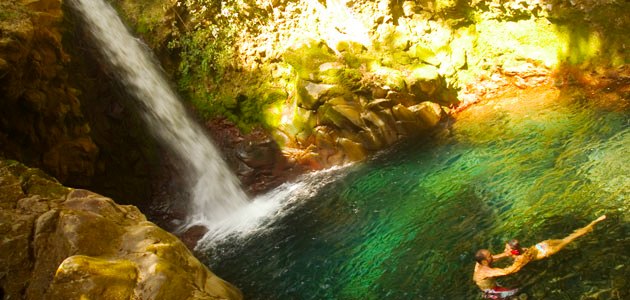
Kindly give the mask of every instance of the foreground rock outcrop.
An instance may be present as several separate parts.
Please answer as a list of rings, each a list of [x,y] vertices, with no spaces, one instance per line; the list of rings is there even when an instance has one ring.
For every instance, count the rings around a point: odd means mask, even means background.
[[[240,291],[210,272],[204,265],[200,263],[178,239],[148,221],[136,207],[118,205],[110,199],[86,190],[66,188],[38,169],[29,168],[15,161],[0,160],[0,260],[0,295],[4,295],[4,299],[242,299]]]

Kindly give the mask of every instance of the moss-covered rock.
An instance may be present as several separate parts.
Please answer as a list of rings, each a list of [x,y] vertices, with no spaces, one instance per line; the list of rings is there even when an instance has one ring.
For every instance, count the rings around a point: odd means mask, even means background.
[[[366,158],[367,155],[365,147],[361,144],[352,140],[345,138],[339,138],[337,142],[343,148],[343,153],[347,156],[350,161],[360,161]]]
[[[417,105],[409,107],[412,112],[417,115],[420,120],[422,120],[425,125],[425,128],[430,128],[436,125],[441,120],[443,116],[443,112],[441,108],[438,104],[430,102],[424,102]]]
[[[330,64],[338,61],[333,50],[329,48],[325,41],[309,40],[303,44],[287,50],[284,54],[284,60],[292,66],[300,79],[315,81],[321,80],[318,75],[321,66],[324,66],[321,71],[325,72],[335,67],[334,64]],[[331,67],[326,66],[327,63]]]
[[[365,111],[361,116],[366,123],[368,128],[379,137],[380,142],[384,144],[383,146],[388,146],[394,144],[398,139],[398,134],[396,131],[395,124],[387,110],[383,110],[377,112],[369,111]]]
[[[341,97],[337,97],[330,100],[320,107],[317,112],[319,125],[323,125],[334,126],[339,129],[348,128],[348,129],[355,128],[361,128],[363,124],[360,115],[360,106],[356,102]]]
[[[305,81],[299,80],[298,83],[297,103],[299,107],[305,108],[310,110],[315,109],[321,105],[322,96],[337,86],[330,84],[322,84],[314,83],[309,81]]]
[[[56,299],[64,298],[69,299],[79,299],[83,297],[90,299],[96,298],[105,299],[133,299],[135,284],[138,280],[138,274],[135,264],[128,260],[121,260],[103,259],[81,255],[76,255],[66,258],[60,265],[55,274],[55,278],[50,287],[49,298]]]
[[[0,190],[11,192],[3,195],[0,210],[0,232],[4,238],[0,242],[0,268],[7,271],[0,278],[0,286],[6,298],[45,299],[242,299],[239,291],[213,274],[193,256],[190,252],[177,238],[147,221],[143,214],[135,207],[118,205],[110,199],[86,190],[66,188],[36,169],[31,169],[13,161],[0,160]]]

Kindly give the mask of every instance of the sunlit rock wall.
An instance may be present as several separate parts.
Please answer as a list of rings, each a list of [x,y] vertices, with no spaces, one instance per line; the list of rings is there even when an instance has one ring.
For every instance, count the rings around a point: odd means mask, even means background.
[[[14,161],[0,160],[0,260],[0,295],[7,299],[242,299],[240,291],[216,276],[200,263],[178,239],[146,220],[136,207],[118,205],[110,199],[86,190],[78,190],[65,187],[39,170],[30,168]]]
[[[224,116],[246,131],[259,126],[270,132],[287,157],[316,168],[360,159],[399,140],[424,132],[453,109],[460,109],[507,86],[526,87],[549,82],[561,66],[569,65],[591,70],[598,66],[619,66],[627,63],[629,55],[624,39],[629,22],[627,1],[460,1],[438,0],[415,1],[279,0],[268,1],[246,0],[230,1],[188,0],[118,2],[120,9],[139,34],[161,53],[166,66],[178,81],[180,90],[203,117]]]
[[[404,138],[418,135],[435,126],[444,115],[441,105],[451,105],[455,98],[450,98],[443,79],[439,76],[436,67],[418,62],[411,71],[376,64],[363,45],[353,42],[340,43],[336,49],[332,49],[323,41],[310,41],[285,52],[283,57],[295,71],[295,78],[289,92],[289,103],[279,106],[276,111],[278,118],[274,133],[277,139],[294,158],[304,163],[312,164],[314,168],[334,165],[349,161],[363,160],[369,153],[389,147]],[[291,153],[289,149],[305,149]]]

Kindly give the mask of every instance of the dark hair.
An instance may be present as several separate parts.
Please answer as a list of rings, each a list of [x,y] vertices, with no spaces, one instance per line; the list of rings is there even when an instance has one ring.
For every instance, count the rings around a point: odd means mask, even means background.
[[[513,239],[509,241],[508,244],[512,250],[512,255],[519,255],[523,254],[523,248],[521,248],[521,244],[519,243],[517,239]]]
[[[487,249],[481,249],[477,251],[475,255],[475,261],[479,263],[480,263],[485,260],[487,260],[487,256],[489,252]]]
[[[517,239],[513,239],[508,242],[509,246],[513,249],[516,249],[520,251],[521,249],[521,247],[519,241]]]

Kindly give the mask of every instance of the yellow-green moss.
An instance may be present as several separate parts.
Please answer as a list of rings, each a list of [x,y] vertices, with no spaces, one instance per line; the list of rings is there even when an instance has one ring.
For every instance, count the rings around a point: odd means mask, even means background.
[[[0,22],[5,22],[8,24],[15,24],[19,22],[22,22],[28,19],[30,15],[28,11],[21,5],[16,1],[2,1],[0,4]]]
[[[38,169],[30,168],[20,174],[23,190],[25,190],[28,195],[32,195],[36,194],[51,198],[52,199],[61,198],[67,194],[71,189],[62,186],[57,180]]]
[[[57,269],[49,294],[51,299],[105,299],[103,300],[129,299],[133,298],[138,274],[135,264],[128,260],[121,259],[113,260],[78,255],[67,258]]]
[[[423,42],[418,42],[411,46],[408,52],[411,57],[419,59],[420,61],[428,63],[434,65],[439,65],[440,61],[436,57],[435,53],[430,49],[430,47]]]
[[[292,66],[300,78],[308,80],[312,74],[317,72],[322,64],[329,62],[336,62],[337,58],[332,50],[322,41],[310,41],[296,48],[291,49],[284,53],[284,60]]]
[[[348,67],[353,68],[358,68],[370,61],[376,59],[367,50],[364,46],[358,43],[349,41],[341,41],[337,46],[337,50],[341,55],[343,61]]]
[[[264,122],[268,128],[276,128],[280,125],[282,118],[282,112],[284,104],[284,99],[272,103],[266,106],[266,107],[262,113]]]
[[[417,64],[419,65],[414,66],[409,76],[409,80],[412,81],[419,81],[421,80],[426,81],[433,80],[437,79],[439,75],[437,70],[434,66],[422,64]]]
[[[558,52],[566,42],[558,33],[554,25],[544,19],[535,20],[531,19],[513,22],[509,21],[486,20],[476,24],[476,35],[478,36],[475,48],[472,53],[476,56],[478,61],[484,58],[493,58],[497,60],[498,65],[502,64],[505,60],[512,58],[523,59],[531,59],[543,62],[547,67],[552,67],[558,65]],[[459,38],[467,38],[465,34]]]
[[[374,83],[379,85],[386,86],[395,91],[404,91],[406,88],[405,75],[399,70],[392,68],[390,68],[376,64],[371,64],[369,71],[373,74],[374,78],[373,79]]]

